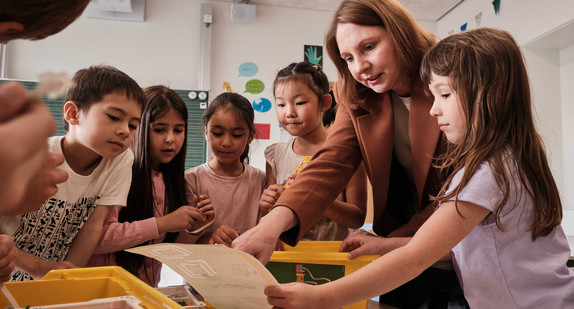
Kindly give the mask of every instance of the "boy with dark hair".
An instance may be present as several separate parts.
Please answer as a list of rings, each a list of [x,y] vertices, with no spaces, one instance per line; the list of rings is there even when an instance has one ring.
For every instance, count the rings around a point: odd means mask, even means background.
[[[19,253],[16,263],[17,270],[12,273],[12,280],[23,280],[40,278],[52,269],[85,266],[100,238],[104,220],[113,206],[125,206],[131,180],[131,169],[133,161],[133,153],[128,149],[134,137],[145,102],[143,91],[134,80],[122,72],[111,66],[93,66],[77,72],[72,81],[72,85],[67,91],[63,114],[67,132],[65,136],[56,136],[49,139],[50,151],[61,153],[65,156],[65,163],[59,167],[68,173],[69,179],[58,186],[58,193],[45,201],[43,206],[37,211],[23,215],[18,229],[14,234],[14,240]]]

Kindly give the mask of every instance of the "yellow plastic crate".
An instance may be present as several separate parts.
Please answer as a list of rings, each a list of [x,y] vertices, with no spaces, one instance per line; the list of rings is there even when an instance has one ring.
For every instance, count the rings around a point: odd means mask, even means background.
[[[270,261],[266,266],[280,283],[295,282],[303,282],[313,284],[320,284],[335,280],[351,273],[366,265],[372,261],[379,257],[379,255],[369,255],[363,256],[350,260],[347,257],[348,252],[338,252],[341,241],[300,241],[297,246],[293,247],[285,245],[285,251],[275,251],[271,257]],[[346,307],[348,309],[366,309],[369,301],[365,300]]]
[[[121,296],[134,296],[140,301],[143,308],[183,308],[161,293],[157,291],[121,267],[113,266],[102,267],[52,270],[39,280],[18,282],[6,282],[5,285],[21,307],[32,306],[43,306],[90,301],[94,299]],[[0,307],[3,308],[10,305],[9,301],[0,292]]]
[[[338,252],[340,246],[342,242],[340,241],[301,241],[294,247],[290,246],[284,243],[283,244],[284,250],[287,251],[312,252]]]

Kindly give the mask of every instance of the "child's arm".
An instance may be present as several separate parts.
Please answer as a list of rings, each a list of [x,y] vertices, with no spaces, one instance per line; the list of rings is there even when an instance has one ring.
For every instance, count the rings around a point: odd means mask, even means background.
[[[467,235],[491,212],[487,209],[468,202],[458,202],[460,216],[453,201],[443,203],[419,230],[410,242],[404,246],[392,251],[353,273],[338,280],[318,286],[312,286],[301,284],[287,284],[266,288],[265,292],[271,305],[283,308],[315,308],[319,307],[332,308],[337,308],[386,293],[409,281],[417,276],[443,256]]]
[[[105,254],[120,251],[160,237],[160,235],[170,232],[178,232],[191,227],[197,221],[203,220],[203,215],[199,210],[191,206],[182,206],[171,213],[161,217],[153,217],[142,220],[130,222],[118,222],[118,215],[122,207],[116,206],[110,213],[106,219],[103,228],[102,235],[97,246],[94,251],[94,254]]]
[[[365,220],[367,204],[367,178],[365,168],[361,164],[345,188],[345,197],[346,201],[335,200],[325,212],[325,215],[334,221],[350,228],[358,228],[363,226]]]
[[[25,252],[17,249],[17,256],[15,262],[15,267],[29,274],[35,280],[41,279],[45,274],[51,270],[56,269],[74,268],[78,267],[71,263],[66,261],[56,262],[48,261]]]
[[[4,234],[0,234],[0,282],[5,282],[9,280],[15,264],[15,260],[18,253],[18,251],[16,248],[12,237]]]
[[[277,184],[275,177],[273,174],[271,166],[267,162],[266,167],[266,175],[268,187],[263,192],[259,203],[260,211],[260,217],[261,217],[268,213],[274,205],[277,200],[285,189],[282,185]]]
[[[388,238],[372,234],[362,229],[360,229],[355,231],[345,239],[343,240],[339,249],[340,252],[349,252],[348,257],[349,259],[353,259],[363,255],[383,255],[395,249],[406,245],[413,237],[398,237]],[[447,254],[448,258],[450,258],[450,254]]]
[[[95,209],[88,219],[74,238],[65,260],[70,262],[80,267],[85,267],[94,251],[102,235],[104,222],[110,212],[113,208],[113,206],[109,206],[97,205]]]

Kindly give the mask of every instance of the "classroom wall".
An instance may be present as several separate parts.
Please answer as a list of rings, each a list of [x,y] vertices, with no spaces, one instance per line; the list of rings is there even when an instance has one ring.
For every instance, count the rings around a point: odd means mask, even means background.
[[[190,0],[146,0],[146,22],[135,22],[95,19],[89,18],[84,15],[61,32],[43,40],[34,42],[21,40],[9,42],[7,48],[7,78],[35,80],[39,73],[47,70],[64,71],[71,75],[79,69],[90,65],[103,63],[115,66],[130,75],[143,87],[155,84],[165,84],[177,89],[193,89],[197,88],[198,72],[200,1]]]
[[[494,27],[507,30],[514,36],[523,51],[530,79],[538,128],[544,140],[549,157],[550,164],[561,193],[565,209],[574,210],[574,162],[571,158],[574,153],[574,126],[570,118],[574,113],[574,94],[572,89],[574,70],[573,66],[574,48],[570,45],[565,47],[558,44],[545,46],[545,37],[574,22],[574,1],[570,0],[543,1],[527,0],[501,0],[499,13],[495,14],[492,2],[481,0],[465,0],[437,22],[437,32],[440,37],[459,32],[464,24],[468,30],[479,27]],[[574,31],[568,30],[565,34],[567,41],[574,36]],[[537,44],[538,40],[544,43]]]
[[[79,69],[90,65],[103,63],[116,66],[134,78],[143,87],[155,84],[165,84],[176,89],[198,89],[200,52],[201,3],[212,3],[213,22],[211,26],[211,58],[210,99],[224,91],[223,82],[229,82],[232,90],[243,94],[251,101],[264,97],[273,103],[272,82],[277,71],[290,63],[304,60],[304,45],[323,45],[325,32],[334,12],[256,5],[256,19],[252,22],[231,22],[231,3],[222,1],[178,0],[147,0],[145,22],[135,22],[87,18],[85,14],[60,33],[38,42],[14,41],[7,44],[6,78],[33,80],[42,72],[50,70],[67,72],[70,76]],[[256,123],[269,124],[271,137],[254,141],[251,148],[251,165],[265,170],[265,160],[263,154],[265,147],[280,140],[281,133],[273,106],[268,112],[256,112]],[[238,71],[240,65],[245,62],[254,62],[258,68],[258,73],[251,77],[239,76]],[[331,82],[337,79],[336,68],[323,50],[323,68]],[[263,92],[255,94],[245,92],[247,81],[257,79],[263,82],[265,88]],[[435,31],[435,23],[427,22],[421,24],[431,31]]]
[[[280,140],[281,131],[277,121],[275,112],[272,85],[277,71],[291,63],[304,60],[304,45],[323,45],[325,31],[332,17],[332,12],[306,10],[260,5],[256,5],[256,19],[252,22],[231,22],[231,3],[212,1],[213,9],[213,23],[210,27],[212,32],[211,75],[211,98],[225,91],[222,84],[227,81],[234,92],[238,92],[242,94],[252,102],[261,98],[266,99],[271,102],[270,109],[264,112],[255,111],[255,123],[269,125],[270,131],[269,139],[257,139],[251,145],[250,164],[258,168],[265,170],[264,148]],[[337,76],[336,69],[323,50],[323,68],[330,81],[335,81]],[[246,62],[256,63],[258,70],[254,76],[244,76],[239,74],[239,66]],[[262,81],[265,89],[260,93],[252,93],[246,92],[246,83],[253,79]]]
[[[567,207],[574,213],[574,132],[574,121],[571,120],[574,113],[574,44],[560,50],[559,54],[560,64],[560,73],[561,81],[560,87],[561,93],[561,111],[563,119],[562,123],[563,165],[563,189],[562,193]],[[574,235],[574,223],[572,226],[573,230],[571,234]]]
[[[277,71],[291,63],[304,60],[304,45],[315,45],[324,46],[324,36],[333,16],[333,12],[327,11],[318,11],[260,5],[256,5],[256,19],[250,23],[232,22],[230,17],[231,3],[212,1],[213,8],[212,49],[211,94],[212,98],[226,90],[222,87],[224,82],[229,82],[233,91],[241,93],[252,101],[262,97],[267,99],[273,103],[273,96],[272,85]],[[287,133],[279,127],[276,117],[274,105],[265,113],[256,112],[256,122],[270,125],[270,139],[261,139],[252,143],[251,158],[250,164],[264,170],[265,166],[264,149],[269,145],[289,137]],[[327,51],[323,48],[323,68],[330,81],[336,81],[337,73],[333,63],[328,57]],[[257,64],[259,69],[258,73],[251,77],[239,76],[238,67],[245,62],[252,62]],[[265,90],[259,94],[245,93],[245,83],[252,79],[260,79],[265,85]],[[432,32],[436,31],[436,24],[432,22],[420,22],[422,26]]]

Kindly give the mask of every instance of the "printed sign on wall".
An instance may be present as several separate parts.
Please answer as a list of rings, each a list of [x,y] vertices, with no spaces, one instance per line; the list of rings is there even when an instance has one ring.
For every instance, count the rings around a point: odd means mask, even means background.
[[[310,45],[304,45],[304,61],[307,61],[316,65],[319,65],[322,69],[323,65],[323,50],[322,46]]]

